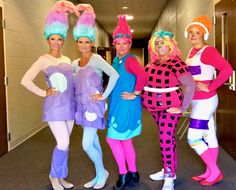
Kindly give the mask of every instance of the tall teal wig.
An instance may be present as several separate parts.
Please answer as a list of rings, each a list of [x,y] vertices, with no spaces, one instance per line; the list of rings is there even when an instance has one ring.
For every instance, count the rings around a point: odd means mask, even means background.
[[[71,12],[70,13],[74,12],[74,4],[68,1],[61,0],[61,1],[56,2],[51,11],[46,18],[45,22],[44,35],[45,39],[48,39],[52,34],[56,34],[61,35],[63,39],[65,39],[67,35],[68,27],[68,17],[67,12]]]
[[[91,42],[94,42],[96,38],[96,32],[95,19],[95,15],[92,6],[88,4],[80,4],[76,6],[76,15],[79,16],[79,17],[75,26],[74,25],[73,34],[74,38],[77,43],[79,37],[85,37],[89,38]],[[83,11],[83,12],[80,16],[79,11]]]

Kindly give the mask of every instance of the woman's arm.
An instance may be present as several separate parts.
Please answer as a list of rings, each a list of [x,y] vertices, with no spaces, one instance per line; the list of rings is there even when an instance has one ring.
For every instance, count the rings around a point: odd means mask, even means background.
[[[43,90],[34,84],[33,81],[40,71],[42,71],[42,67],[43,63],[41,58],[40,56],[28,70],[24,75],[21,81],[21,84],[30,91],[34,93],[39,96],[44,97],[46,96],[46,90]]]
[[[100,56],[98,56],[98,68],[102,70],[104,72],[109,76],[109,79],[108,84],[105,90],[102,95],[105,100],[108,97],[115,85],[117,80],[118,80],[119,76],[119,75],[113,67],[108,63]]]
[[[184,98],[182,103],[182,107],[172,107],[167,110],[167,112],[175,114],[184,112],[185,111],[186,111],[190,104],[195,91],[195,84],[192,75],[189,73],[187,73],[179,77],[178,78],[178,79],[182,85],[184,89],[184,95],[183,93]]]
[[[178,79],[181,83],[184,88],[184,95],[183,93],[184,98],[182,104],[181,112],[182,112],[186,111],[190,104],[195,91],[195,84],[192,76],[189,72],[188,74],[186,74],[178,78]]]
[[[202,55],[201,60],[204,64],[208,64],[213,66],[219,71],[215,79],[208,85],[208,88],[211,92],[211,90],[215,90],[221,86],[230,76],[231,75],[233,70],[232,67],[228,61],[223,58],[217,50],[216,48],[212,47],[208,47],[203,51]]]
[[[125,67],[128,72],[136,76],[136,82],[134,90],[135,91],[131,93],[129,92],[123,92],[121,96],[122,96],[123,99],[128,100],[132,100],[139,96],[143,89],[147,79],[147,74],[142,66],[141,66],[136,58],[132,56],[131,56],[127,58],[125,63]]]
[[[135,93],[136,95],[139,91],[139,94],[143,89],[147,79],[147,74],[142,66],[141,66],[136,58],[132,56],[128,57],[125,63],[125,67],[127,70],[127,71],[136,76]]]

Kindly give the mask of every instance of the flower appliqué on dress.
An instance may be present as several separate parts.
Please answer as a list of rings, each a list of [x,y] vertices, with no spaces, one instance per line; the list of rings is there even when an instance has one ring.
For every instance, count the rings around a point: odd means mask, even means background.
[[[115,123],[115,117],[113,115],[109,124],[110,127],[117,128],[117,123]]]

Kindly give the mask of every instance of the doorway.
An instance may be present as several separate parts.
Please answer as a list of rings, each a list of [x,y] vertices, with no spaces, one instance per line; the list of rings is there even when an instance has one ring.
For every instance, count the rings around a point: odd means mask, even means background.
[[[234,127],[236,122],[236,91],[234,91],[235,85],[236,84],[232,85],[235,80],[233,77],[218,90],[219,100],[219,105],[216,116],[217,122],[218,128],[217,126],[219,141],[220,145],[232,156],[236,159],[236,145],[235,141],[236,135],[236,128]],[[235,32],[236,24],[235,20],[236,20],[236,0],[222,0],[215,5],[216,24],[215,37],[216,47],[221,54],[230,62],[234,70],[236,69],[236,56],[235,52],[236,46],[236,37]]]

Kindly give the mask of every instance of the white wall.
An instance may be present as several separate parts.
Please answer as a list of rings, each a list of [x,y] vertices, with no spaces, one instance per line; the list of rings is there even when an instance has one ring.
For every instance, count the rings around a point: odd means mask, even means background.
[[[14,148],[19,143],[43,127],[44,125],[41,120],[41,114],[42,98],[39,98],[24,89],[20,84],[20,80],[25,72],[38,56],[48,51],[47,45],[42,37],[43,32],[44,16],[49,10],[53,3],[53,1],[48,1],[47,6],[39,2],[41,1],[34,1],[34,3],[28,1],[6,0],[4,3],[4,17],[6,21],[5,38],[5,50],[6,54],[5,61],[6,75],[8,76],[9,82],[7,89],[7,106],[8,132],[11,134],[10,149]],[[42,76],[37,78],[37,83],[42,86],[44,85]]]
[[[43,99],[33,94],[20,85],[21,78],[26,71],[39,56],[48,52],[48,46],[46,42],[43,38],[44,20],[45,17],[48,13],[56,0],[38,1],[40,0],[6,0],[4,1],[0,0],[0,6],[3,5],[4,17],[6,21],[6,27],[4,30],[5,42],[5,70],[9,80],[9,84],[6,88],[7,100],[7,113],[8,131],[11,135],[11,140],[9,143],[9,149],[13,148],[22,142],[41,129],[47,125],[42,122],[42,111]],[[73,59],[77,58],[78,56],[77,50],[70,30],[63,49],[63,53]],[[98,35],[95,45],[108,45],[108,36],[99,25],[97,37]],[[43,74],[39,75],[35,81],[41,88],[46,88]],[[73,16],[70,20],[71,29],[74,23]]]
[[[184,37],[184,30],[187,25],[188,24],[196,17],[200,15],[208,15],[210,18],[213,17],[214,9],[214,1],[210,0],[177,0],[179,1],[174,0],[170,0],[163,11],[157,24],[155,27],[155,31],[157,31],[161,29],[168,30],[172,32],[176,35],[176,40],[178,43],[178,45],[182,52],[182,56],[184,60],[185,59],[190,48],[191,47],[187,40]],[[213,31],[210,36],[208,43],[213,44],[214,35],[214,31]]]
[[[214,4],[216,4],[222,0],[214,0]]]

